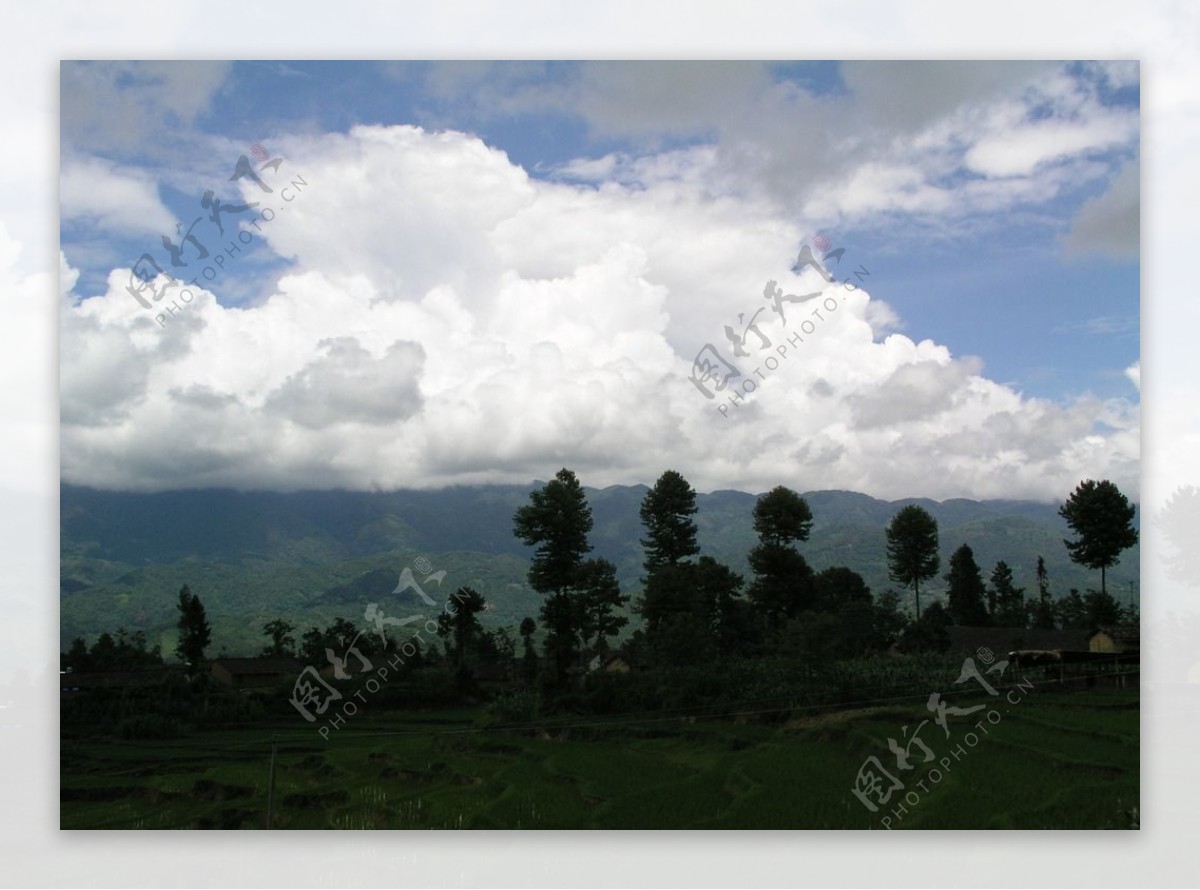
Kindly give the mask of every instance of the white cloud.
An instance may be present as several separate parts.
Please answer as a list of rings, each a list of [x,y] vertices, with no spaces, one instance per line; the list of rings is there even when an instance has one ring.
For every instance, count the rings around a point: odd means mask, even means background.
[[[87,222],[111,233],[128,234],[158,234],[171,231],[176,220],[159,198],[156,184],[151,177],[140,171],[121,168],[108,160],[85,156],[64,158],[60,180],[60,205],[62,219]]]
[[[980,140],[966,153],[965,162],[969,169],[993,177],[1028,176],[1040,165],[1087,152],[1096,152],[1128,144],[1137,134],[1137,117],[1130,113],[1096,113],[1083,122],[1055,120],[1028,122],[1002,132],[993,133]]]
[[[584,186],[531,180],[501,154],[464,135],[364,126],[346,135],[291,139],[282,153],[308,184],[251,233],[294,261],[294,269],[260,305],[231,309],[199,289],[162,328],[124,292],[128,270],[114,270],[105,294],[64,305],[62,352],[62,470],[65,481],[146,489],[212,485],[277,488],[426,486],[485,481],[528,481],[568,464],[588,483],[645,482],[674,466],[701,488],[845,487],[883,495],[1057,497],[1084,476],[1102,475],[1136,492],[1139,444],[1136,406],[1085,401],[1066,407],[1029,399],[984,377],[976,360],[956,357],[944,346],[892,333],[901,320],[864,290],[829,289],[833,309],[790,304],[785,327],[762,293],[768,277],[791,295],[820,289],[816,272],[790,273],[801,233],[797,221],[754,195],[712,197],[700,179],[647,175],[641,185]],[[754,316],[770,347],[749,332],[735,385],[757,380],[755,391],[720,414],[688,379],[695,355],[707,341],[733,356],[723,326],[745,326]]]
[[[1134,363],[1124,370],[1125,375],[1140,392],[1141,388],[1140,367],[1140,361]]]

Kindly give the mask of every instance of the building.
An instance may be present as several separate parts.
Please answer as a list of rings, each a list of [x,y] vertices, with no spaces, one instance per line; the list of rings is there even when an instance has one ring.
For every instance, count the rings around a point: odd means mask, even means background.
[[[1096,630],[950,626],[947,630],[951,651],[966,654],[992,653],[996,659],[1009,659],[1016,680],[1035,668],[1044,676],[1052,676],[1062,683],[1083,677],[1090,686],[1097,676],[1109,674],[1120,687],[1139,674],[1140,644],[1138,628],[1113,628]]]
[[[237,689],[268,688],[284,684],[293,684],[306,665],[298,659],[285,656],[261,656],[259,657],[224,657],[213,660],[211,671],[214,679],[224,685]]]

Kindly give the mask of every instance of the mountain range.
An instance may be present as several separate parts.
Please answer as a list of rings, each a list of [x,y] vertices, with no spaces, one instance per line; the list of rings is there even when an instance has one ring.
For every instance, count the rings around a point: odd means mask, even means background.
[[[177,594],[185,582],[202,599],[213,627],[211,654],[251,654],[263,646],[262,624],[281,617],[303,630],[344,616],[361,626],[366,602],[397,605],[397,582],[406,567],[432,598],[444,598],[460,586],[472,586],[489,600],[483,623],[514,628],[526,614],[536,618],[541,599],[525,579],[532,550],[512,536],[513,514],[543,482],[526,485],[489,485],[387,492],[311,491],[284,493],[209,490],[138,493],[105,491],[63,484],[61,491],[61,638],[64,648],[76,635],[90,639],[103,631],[142,630],[168,654],[174,649]],[[1035,568],[1038,555],[1045,557],[1052,596],[1099,587],[1099,573],[1070,563],[1062,539],[1072,536],[1054,504],[1011,500],[881,500],[849,491],[804,492],[814,518],[812,537],[799,548],[814,570],[845,565],[862,575],[874,594],[899,587],[888,579],[884,528],[901,507],[914,503],[925,507],[938,522],[942,564],[939,576],[923,586],[923,604],[944,591],[948,557],[962,543],[970,544],[986,580],[997,560],[1008,562],[1017,585],[1036,594]],[[593,513],[592,554],[614,562],[623,591],[638,597],[642,567],[640,504],[649,488],[636,485],[584,490]],[[746,554],[757,543],[752,524],[754,494],[725,490],[698,494],[696,521],[701,549],[750,579]],[[1108,590],[1123,603],[1138,602],[1139,551],[1135,545],[1108,572]]]

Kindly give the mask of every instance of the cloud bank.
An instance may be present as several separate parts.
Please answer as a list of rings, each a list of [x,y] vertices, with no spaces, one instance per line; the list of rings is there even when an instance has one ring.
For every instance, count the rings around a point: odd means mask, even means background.
[[[927,339],[883,303],[870,297],[870,277],[828,286],[812,269],[790,272],[805,231],[761,191],[712,188],[718,152],[664,152],[636,161],[638,176],[592,181],[536,179],[473,136],[402,126],[363,126],[349,133],[279,139],[281,183],[301,179],[289,202],[241,180],[242,196],[274,212],[227,226],[228,256],[220,276],[189,286],[190,302],[178,303],[178,289],[148,312],[128,294],[129,269],[114,269],[103,294],[76,294],[76,275],[63,258],[61,322],[62,477],[66,482],[143,490],[215,486],[282,489],[427,487],[482,482],[527,482],[569,465],[590,485],[649,481],[675,467],[700,489],[849,488],[880,496],[1061,498],[1083,477],[1106,477],[1137,496],[1139,456],[1138,405],[1085,397],[1065,406],[1029,397],[988,379],[980,362]],[[291,260],[291,270],[245,306],[221,305],[222,286],[253,251],[269,251]],[[689,380],[697,354],[707,342],[732,359],[726,325],[746,333],[741,375],[710,400]],[[835,306],[813,319],[816,303],[786,304],[786,325],[763,296],[768,278],[791,296],[821,291]],[[872,259],[847,252],[832,269],[841,281]],[[1018,134],[1029,148],[1022,168],[1044,161],[1038,134]],[[730,401],[729,390],[740,384],[745,398]],[[756,317],[761,337],[742,328]],[[977,164],[996,166],[981,149]]]

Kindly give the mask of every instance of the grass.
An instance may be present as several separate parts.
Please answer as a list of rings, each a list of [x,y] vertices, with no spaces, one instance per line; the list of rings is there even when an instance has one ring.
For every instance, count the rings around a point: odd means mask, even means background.
[[[1136,826],[1139,786],[1138,692],[1100,689],[1078,692],[1034,692],[1008,708],[986,734],[972,726],[984,713],[950,719],[951,738],[930,721],[920,733],[936,757],[928,765],[914,746],[912,772],[897,772],[886,741],[931,716],[921,703],[799,718],[773,725],[745,721],[581,719],[575,725],[517,731],[481,728],[474,710],[359,716],[325,742],[313,729],[291,721],[248,730],[205,733],[174,742],[62,742],[62,828],[265,828],[268,770],[272,735],[277,739],[274,828],[404,829],[535,828],[875,828],[903,800],[902,791],[873,815],[850,792],[860,765],[873,754],[918,797],[892,819],[892,828],[1127,828]],[[979,739],[973,747],[962,741],[969,730]]]

